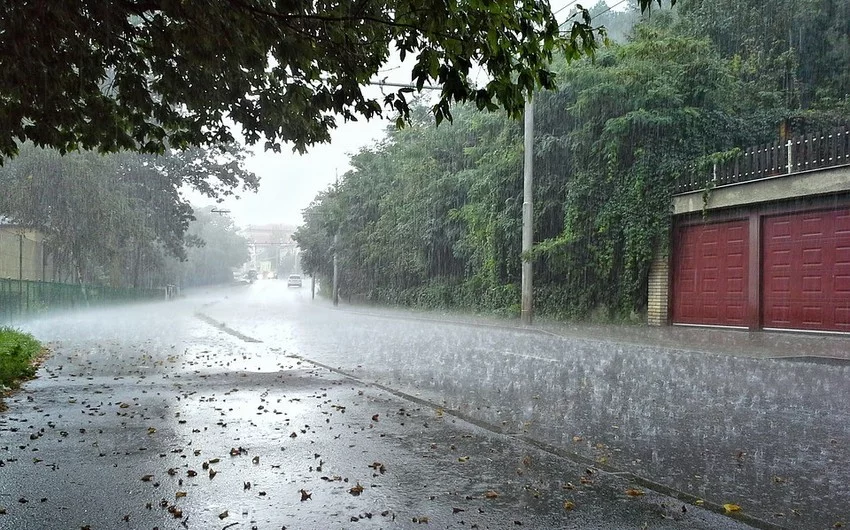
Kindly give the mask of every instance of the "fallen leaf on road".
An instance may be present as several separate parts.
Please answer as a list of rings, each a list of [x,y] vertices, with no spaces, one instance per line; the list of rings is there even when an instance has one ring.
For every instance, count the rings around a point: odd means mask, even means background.
[[[485,492],[484,497],[489,499],[493,499],[499,497],[500,495],[497,491],[491,490],[489,490]]]
[[[633,497],[640,496],[644,495],[644,491],[634,488],[629,488],[624,492],[628,495]]]
[[[307,491],[303,489],[300,490],[301,496],[301,502],[303,502],[307,500],[312,498],[312,493]]]
[[[470,457],[468,456],[458,457],[458,462],[459,462],[463,463],[468,461]]]
[[[153,479],[153,475],[148,474],[141,477],[141,480],[145,482],[148,482],[152,480]]]
[[[229,515],[228,511],[226,509],[225,511],[221,513],[218,515],[219,519],[223,519],[222,520],[228,517]]]
[[[371,419],[372,419],[373,422],[378,422],[379,420],[379,414],[374,414],[376,415],[373,415]]]
[[[742,509],[740,505],[729,503],[723,504],[723,506],[727,513],[738,512]]]
[[[363,486],[359,484],[359,482],[358,481],[354,487],[350,488],[349,493],[354,496],[359,496],[364,490]]]
[[[177,491],[175,494],[175,498],[183,498],[187,496],[187,492],[183,491]]]
[[[454,507],[452,509],[452,513],[455,514],[460,513],[465,511],[465,510],[460,508]]]
[[[149,427],[147,432],[148,432],[149,435],[151,435],[157,432],[156,428],[152,427]]]
[[[565,510],[570,511],[574,509],[575,508],[575,504],[571,501],[567,500],[568,501],[564,501],[563,506]]]

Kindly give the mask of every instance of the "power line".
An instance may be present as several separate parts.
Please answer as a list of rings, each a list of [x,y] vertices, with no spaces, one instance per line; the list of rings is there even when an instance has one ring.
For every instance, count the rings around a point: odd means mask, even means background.
[[[620,0],[620,1],[595,14],[591,14],[591,19],[597,18],[622,4],[626,2],[626,0]],[[566,22],[565,20],[564,25]]]
[[[409,83],[399,83],[380,81],[371,81],[365,84],[373,86],[388,87],[404,88],[419,89],[416,85]],[[440,90],[443,88],[436,86],[423,84],[422,90]]]
[[[624,3],[627,0],[620,0],[620,1],[604,10],[602,12],[595,14],[597,15],[592,15],[592,17],[598,17],[606,13],[616,7]]]
[[[553,16],[558,14],[560,13],[571,6],[577,2],[577,0],[572,0],[567,4],[560,8],[554,12],[553,11]]]

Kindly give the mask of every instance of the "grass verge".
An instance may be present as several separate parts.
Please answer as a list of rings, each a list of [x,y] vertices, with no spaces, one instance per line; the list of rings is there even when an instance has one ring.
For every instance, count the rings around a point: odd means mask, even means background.
[[[35,375],[38,361],[43,351],[42,345],[31,335],[6,327],[0,327],[0,400],[7,390],[16,389],[23,380],[30,379]],[[0,411],[4,408],[1,400],[0,401]]]

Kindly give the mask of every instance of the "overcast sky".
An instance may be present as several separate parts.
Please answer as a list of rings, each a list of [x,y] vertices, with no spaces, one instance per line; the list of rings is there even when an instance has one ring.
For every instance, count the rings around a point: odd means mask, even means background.
[[[340,123],[338,128],[331,132],[332,143],[312,147],[305,155],[294,154],[285,145],[281,153],[265,152],[261,143],[248,149],[254,154],[246,162],[247,169],[256,173],[261,179],[259,190],[256,194],[242,194],[241,199],[228,199],[218,207],[228,209],[238,225],[277,223],[297,225],[301,223],[301,212],[310,203],[317,193],[333,183],[337,173],[341,175],[349,169],[349,154],[353,154],[363,147],[373,146],[384,137],[389,121],[377,119],[368,122],[364,119],[358,122]],[[410,83],[410,59],[405,66],[395,59],[385,67],[386,82]],[[568,0],[551,0],[553,11],[557,12],[561,8],[574,6],[575,2]],[[195,194],[189,193],[190,201],[198,207],[213,203]],[[363,93],[381,100],[379,87],[367,87]],[[565,9],[557,15],[559,20],[563,20],[571,9]],[[586,4],[594,5],[595,1]]]
[[[364,147],[373,146],[385,137],[385,132],[391,122],[385,118],[344,123],[340,117],[338,128],[331,131],[332,143],[312,146],[304,156],[291,152],[291,147],[284,145],[280,153],[264,151],[263,142],[247,147],[252,155],[246,159],[246,168],[261,177],[258,193],[241,193],[239,199],[229,198],[216,207],[228,210],[238,225],[277,223],[299,225],[302,220],[301,212],[319,192],[335,181],[337,173],[341,176],[349,169],[349,156]],[[410,79],[409,73],[397,74],[402,70],[400,66],[388,66],[387,81],[405,83]],[[216,204],[199,194],[188,191],[187,196],[195,207]],[[378,87],[366,87],[363,94],[382,100],[382,89]],[[398,89],[388,88],[385,91],[393,91]]]
[[[376,119],[368,123],[364,120],[342,124],[332,132],[332,143],[313,146],[304,156],[293,152],[285,146],[281,153],[265,152],[261,144],[248,148],[254,154],[246,160],[246,168],[260,176],[260,186],[257,194],[247,193],[237,200],[227,200],[218,207],[231,210],[231,215],[239,225],[277,223],[297,225],[301,223],[301,211],[310,203],[317,193],[333,183],[337,172],[341,175],[349,169],[349,155],[357,152],[361,147],[373,145],[383,137],[388,122]]]

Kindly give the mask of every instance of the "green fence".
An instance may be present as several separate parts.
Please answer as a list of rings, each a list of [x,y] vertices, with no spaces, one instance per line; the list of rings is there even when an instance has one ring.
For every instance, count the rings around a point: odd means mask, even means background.
[[[49,282],[6,279],[0,278],[0,322],[6,322],[27,316],[57,309],[76,308],[107,304],[146,300],[165,299],[164,289],[143,289],[113,288],[87,285],[84,289],[79,285]]]

